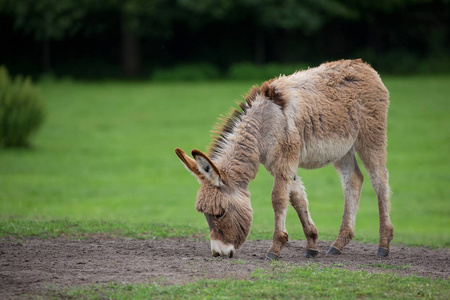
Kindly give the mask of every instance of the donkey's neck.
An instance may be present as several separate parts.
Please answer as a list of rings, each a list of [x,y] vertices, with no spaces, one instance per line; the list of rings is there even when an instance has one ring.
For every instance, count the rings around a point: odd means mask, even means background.
[[[225,144],[222,148],[221,153],[213,160],[228,176],[231,184],[240,186],[247,189],[249,182],[256,177],[261,159],[267,149],[263,137],[269,132],[268,127],[272,126],[271,122],[270,108],[267,108],[271,103],[262,98],[256,101],[252,105],[235,125],[234,130],[228,134]]]

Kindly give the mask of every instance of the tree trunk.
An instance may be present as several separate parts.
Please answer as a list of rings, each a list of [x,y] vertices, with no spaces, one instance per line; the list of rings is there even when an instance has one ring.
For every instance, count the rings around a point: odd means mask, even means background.
[[[266,63],[267,58],[266,51],[265,39],[264,30],[261,26],[256,28],[255,37],[255,60],[256,64],[262,65],[262,64]]]
[[[130,78],[138,76],[140,72],[141,68],[141,62],[140,43],[139,39],[134,31],[128,28],[124,25],[122,28],[122,67],[123,75]]]
[[[42,56],[42,62],[43,70],[46,74],[47,73],[51,71],[51,59],[50,40],[48,39],[44,39],[43,42],[42,47],[43,45],[42,51],[43,49]]]

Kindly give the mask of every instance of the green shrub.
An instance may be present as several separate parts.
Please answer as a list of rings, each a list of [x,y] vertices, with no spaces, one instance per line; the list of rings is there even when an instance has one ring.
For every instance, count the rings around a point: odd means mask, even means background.
[[[450,56],[444,53],[422,58],[415,54],[404,49],[395,49],[385,53],[377,53],[373,48],[367,48],[355,52],[353,56],[355,58],[360,58],[369,63],[379,72],[387,74],[399,75],[418,74],[450,74]]]
[[[418,73],[423,74],[450,74],[450,57],[449,55],[445,55],[441,54],[443,55],[430,56],[421,61],[418,69]]]
[[[231,66],[228,71],[227,78],[235,80],[267,80],[276,77],[280,75],[289,75],[297,71],[304,70],[308,68],[308,66],[303,64],[292,64],[288,65],[284,64],[279,64],[271,63],[263,65],[257,65],[246,62],[238,63]]]
[[[197,64],[186,64],[178,65],[172,68],[168,69],[158,69],[153,72],[152,79],[156,81],[197,81],[212,80],[217,79],[221,77],[220,71],[214,65],[206,63],[201,63]]]
[[[28,145],[28,140],[31,134],[37,130],[41,125],[44,119],[44,104],[37,89],[33,85],[30,78],[25,78],[18,76],[13,79],[11,79],[5,66],[0,66],[0,147],[23,147]]]

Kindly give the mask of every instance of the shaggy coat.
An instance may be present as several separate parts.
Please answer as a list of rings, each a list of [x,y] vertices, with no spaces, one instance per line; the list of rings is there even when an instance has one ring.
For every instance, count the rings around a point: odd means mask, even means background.
[[[332,164],[341,177],[345,201],[343,219],[338,236],[326,254],[339,254],[354,235],[355,220],[363,179],[355,157],[356,152],[366,168],[378,199],[380,222],[378,256],[388,256],[389,244],[393,237],[393,228],[389,216],[389,197],[388,174],[386,167],[386,126],[389,94],[376,71],[360,60],[343,60],[323,64],[318,67],[295,73],[289,76],[281,76],[253,87],[240,105],[240,110],[235,110],[218,129],[207,156],[198,150],[192,150],[193,159],[177,148],[176,153],[185,165],[198,179],[201,185],[197,198],[196,209],[205,215],[210,228],[211,248],[213,255],[232,256],[247,238],[252,220],[252,213],[248,183],[255,178],[260,163],[274,176],[274,184],[271,198],[275,216],[275,227],[272,245],[267,254],[268,259],[276,259],[289,238],[284,223],[289,201],[299,216],[307,240],[306,257],[316,256],[318,252],[316,245],[318,232],[308,212],[308,203],[302,182],[297,175],[298,168],[313,169]]]

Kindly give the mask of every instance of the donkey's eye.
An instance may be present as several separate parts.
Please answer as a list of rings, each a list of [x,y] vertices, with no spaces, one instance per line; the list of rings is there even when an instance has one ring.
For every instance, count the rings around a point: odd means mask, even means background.
[[[216,219],[219,219],[224,216],[224,213],[220,213],[222,214],[215,215]]]

